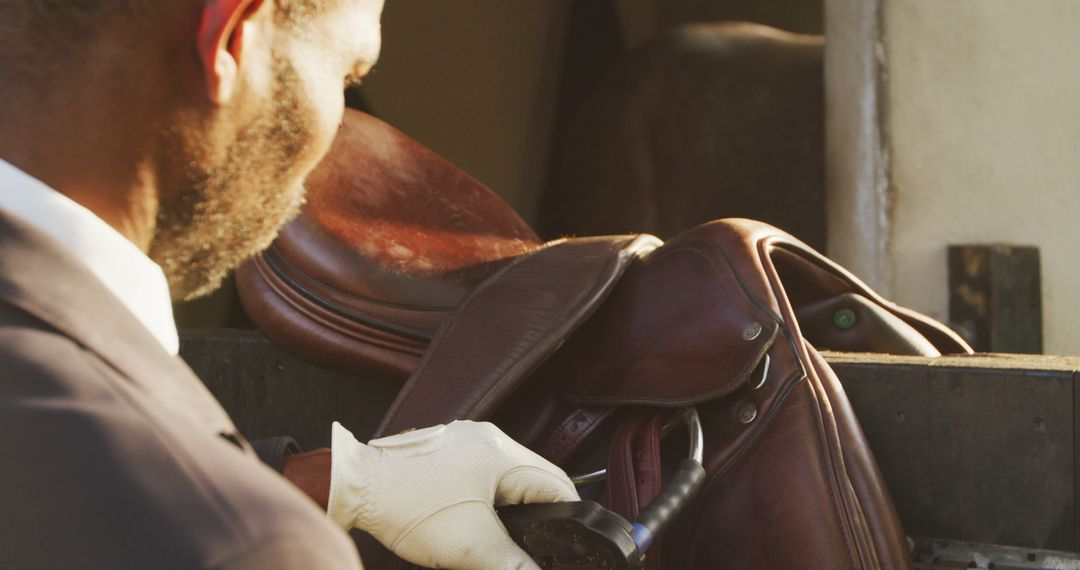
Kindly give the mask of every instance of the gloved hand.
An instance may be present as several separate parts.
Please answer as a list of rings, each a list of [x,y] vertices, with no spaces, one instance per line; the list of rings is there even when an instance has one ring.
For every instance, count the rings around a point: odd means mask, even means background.
[[[366,446],[355,439],[351,433],[336,422],[333,427],[331,485],[327,515],[345,529],[358,528],[369,533],[401,558],[424,567],[485,570],[540,569],[509,537],[493,509],[493,505],[580,500],[575,489],[563,471],[506,436],[492,424],[461,421],[371,441]]]

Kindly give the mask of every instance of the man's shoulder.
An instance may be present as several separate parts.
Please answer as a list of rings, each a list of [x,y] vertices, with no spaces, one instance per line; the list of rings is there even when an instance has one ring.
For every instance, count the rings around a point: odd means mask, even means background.
[[[0,300],[0,368],[8,379],[0,389],[5,391],[24,386],[17,379],[60,377],[79,371],[83,371],[92,366],[92,360],[81,345],[68,335],[55,329],[43,321]]]
[[[72,338],[25,313],[0,303],[0,456],[8,458],[0,472],[0,502],[11,515],[0,522],[0,551],[18,567],[129,567],[248,568],[252,559],[264,568],[291,568],[297,565],[272,562],[315,557],[315,549],[340,562],[328,568],[349,568],[350,547],[317,509],[286,482],[228,442],[181,416],[176,416]]]
[[[0,408],[12,409],[33,401],[77,400],[98,402],[116,400],[116,395],[111,385],[117,381],[116,374],[100,357],[72,337],[29,314],[0,301],[0,370],[4,379],[0,384]]]

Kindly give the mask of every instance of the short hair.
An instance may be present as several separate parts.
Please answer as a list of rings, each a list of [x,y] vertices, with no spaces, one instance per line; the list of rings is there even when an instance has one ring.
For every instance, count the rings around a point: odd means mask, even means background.
[[[125,18],[134,24],[140,19],[173,2],[203,3],[207,0],[0,0],[0,92],[5,85],[32,84],[42,89],[56,87],[58,77],[65,75],[65,66],[78,65],[85,47],[97,40],[101,32]],[[277,8],[275,18],[279,24],[295,26],[342,0],[266,0],[274,2]]]
[[[9,16],[8,21],[16,20],[42,28],[62,29],[76,37],[82,36],[116,17],[136,17],[160,6],[168,0],[0,0],[0,15]],[[277,16],[285,22],[304,18],[319,9],[321,5],[331,3],[337,0],[273,0],[278,7]]]

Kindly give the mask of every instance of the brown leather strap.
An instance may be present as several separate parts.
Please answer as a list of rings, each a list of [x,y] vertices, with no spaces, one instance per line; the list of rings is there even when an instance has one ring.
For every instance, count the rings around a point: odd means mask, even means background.
[[[620,422],[616,428],[609,447],[607,475],[607,508],[631,522],[642,506],[638,500],[634,459],[634,441],[638,435],[638,431],[648,420],[648,416],[643,414],[634,414]]]
[[[609,508],[630,521],[637,516],[640,510],[655,498],[661,491],[660,441],[664,414],[651,411],[628,417],[617,427],[609,448],[608,479],[608,494]]]
[[[644,507],[650,503],[662,491],[660,443],[664,418],[666,414],[650,411],[629,416],[618,425],[609,448],[607,488],[607,507],[627,520],[633,521]],[[645,570],[659,570],[661,557],[659,540],[649,548]]]
[[[615,408],[590,408],[585,407],[572,409],[560,423],[553,429],[545,440],[537,448],[536,452],[556,465],[563,465],[588,437],[602,424],[604,419],[610,416]]]
[[[633,446],[638,499],[641,509],[646,506],[659,495],[662,489],[662,475],[660,450],[663,422],[665,414],[657,414],[642,426]],[[659,570],[661,558],[661,542],[657,538],[649,549],[645,564],[645,570]]]
[[[532,254],[524,256],[487,280],[458,305],[436,336],[427,354],[398,396],[377,432],[379,436],[397,433],[403,430],[462,419],[484,419],[591,314],[611,290],[635,258],[659,245],[659,240],[650,236],[615,236],[556,242]]]
[[[648,505],[662,491],[661,472],[660,442],[665,414],[657,414],[648,420],[639,431],[633,445],[638,498],[642,508]]]

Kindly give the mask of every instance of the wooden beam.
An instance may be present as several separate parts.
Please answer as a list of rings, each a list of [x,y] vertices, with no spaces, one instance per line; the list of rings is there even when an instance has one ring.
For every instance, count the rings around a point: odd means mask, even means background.
[[[1043,351],[1040,257],[1038,248],[1006,245],[955,245],[948,248],[950,321],[966,335],[976,351],[1039,354]]]
[[[1023,547],[1073,551],[1080,550],[1077,534],[1077,377],[1080,359],[1063,357],[1005,356],[949,357],[937,359],[832,353],[825,356],[840,377],[882,471],[908,535]]]
[[[246,331],[217,331],[182,334],[181,355],[229,413],[238,429],[249,439],[287,435],[294,437],[303,448],[312,449],[329,446],[332,421],[339,421],[363,440],[368,440],[399,389],[399,384],[377,378],[367,378],[326,370],[297,359],[271,343],[259,333]]]
[[[928,358],[857,354],[826,353],[826,358],[841,379],[894,498],[906,531],[914,536],[1042,549],[1080,551],[1080,532],[1077,499],[1080,488],[1080,421],[1080,358],[1010,355]],[[397,383],[324,370],[289,356],[257,333],[216,332],[184,335],[181,354],[204,381],[249,438],[293,434],[307,449],[328,445],[330,422],[340,421],[363,438],[369,437],[398,389]]]

